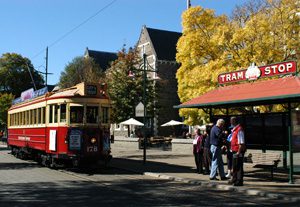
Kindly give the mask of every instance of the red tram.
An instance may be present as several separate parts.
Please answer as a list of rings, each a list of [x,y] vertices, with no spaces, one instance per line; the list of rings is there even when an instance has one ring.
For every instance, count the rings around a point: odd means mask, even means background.
[[[110,150],[110,133],[109,129],[110,125],[110,102],[106,92],[106,84],[94,84],[80,83],[73,87],[50,92],[45,88],[35,91],[31,89],[23,92],[20,98],[14,100],[12,107],[8,110],[8,144],[12,150],[12,154],[20,158],[24,158],[28,156],[35,159],[46,166],[52,167],[61,166],[67,163],[71,163],[77,167],[81,162],[86,161],[98,162],[100,160],[107,162],[111,159]]]

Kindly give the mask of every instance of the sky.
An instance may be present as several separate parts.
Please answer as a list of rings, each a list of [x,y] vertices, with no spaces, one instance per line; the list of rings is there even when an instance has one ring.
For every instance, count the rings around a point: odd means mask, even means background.
[[[181,21],[181,14],[186,8],[186,0],[0,0],[0,56],[5,53],[17,53],[30,59],[37,70],[45,72],[46,61],[45,59],[47,46],[49,47],[48,58],[48,72],[53,74],[48,76],[48,84],[56,84],[59,80],[60,74],[64,69],[75,57],[83,55],[87,47],[92,50],[116,52],[122,48],[125,43],[127,47],[134,46],[137,42],[143,25],[153,28],[178,32],[182,32]],[[217,15],[225,14],[229,16],[236,5],[240,5],[247,0],[191,0],[192,6],[200,6],[215,10]]]

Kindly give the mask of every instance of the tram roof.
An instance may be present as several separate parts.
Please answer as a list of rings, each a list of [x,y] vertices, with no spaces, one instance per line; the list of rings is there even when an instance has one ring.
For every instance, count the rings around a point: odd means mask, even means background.
[[[281,103],[285,103],[289,101],[295,101],[300,100],[300,78],[297,76],[292,76],[276,79],[266,80],[233,85],[221,86],[202,95],[192,99],[177,106],[174,106],[174,108],[208,108],[227,107],[231,107],[244,105],[263,105]]]
[[[83,82],[69,88],[61,89],[55,91],[49,92],[48,91],[47,87],[44,88],[36,91],[31,90],[31,91],[28,90],[30,94],[28,98],[24,99],[20,97],[14,100],[11,109],[15,107],[19,107],[24,105],[28,105],[30,103],[35,103],[36,101],[40,101],[44,99],[45,98],[50,98],[50,99],[54,98],[82,96],[93,97],[101,98],[106,99],[108,98],[106,94],[106,84],[99,84],[87,83]]]

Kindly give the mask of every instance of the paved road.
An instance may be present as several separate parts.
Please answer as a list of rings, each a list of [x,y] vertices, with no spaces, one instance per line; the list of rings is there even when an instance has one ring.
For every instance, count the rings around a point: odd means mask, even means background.
[[[10,155],[7,150],[0,148],[0,173],[1,177],[0,182],[0,206],[64,206],[151,206],[253,206],[272,205],[297,206],[296,204],[288,203],[274,199],[258,197],[239,195],[241,199],[233,199],[231,192],[205,188],[200,186],[169,181],[140,175],[114,168],[97,168],[90,170],[73,171],[69,170],[53,170],[39,166],[35,163],[31,161],[25,161],[17,159]]]

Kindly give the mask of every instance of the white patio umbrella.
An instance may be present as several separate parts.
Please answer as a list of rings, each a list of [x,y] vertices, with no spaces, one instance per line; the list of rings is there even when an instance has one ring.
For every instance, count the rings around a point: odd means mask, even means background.
[[[131,118],[127,120],[120,123],[120,124],[125,125],[131,125],[140,126],[144,126],[144,124],[138,121],[133,118]]]
[[[177,121],[173,120],[172,120],[166,123],[161,125],[162,127],[167,126],[183,125],[185,123]]]
[[[185,123],[177,121],[173,120],[170,121],[166,123],[161,125],[163,127],[168,126],[172,126],[173,132],[173,136],[175,136],[175,131],[174,126],[178,125],[182,125]]]
[[[130,125],[130,132],[133,132],[134,127],[132,126],[144,126],[144,124],[138,121],[133,118],[131,118],[127,120],[120,123],[120,124],[125,125]],[[129,131],[129,128],[128,129]]]

